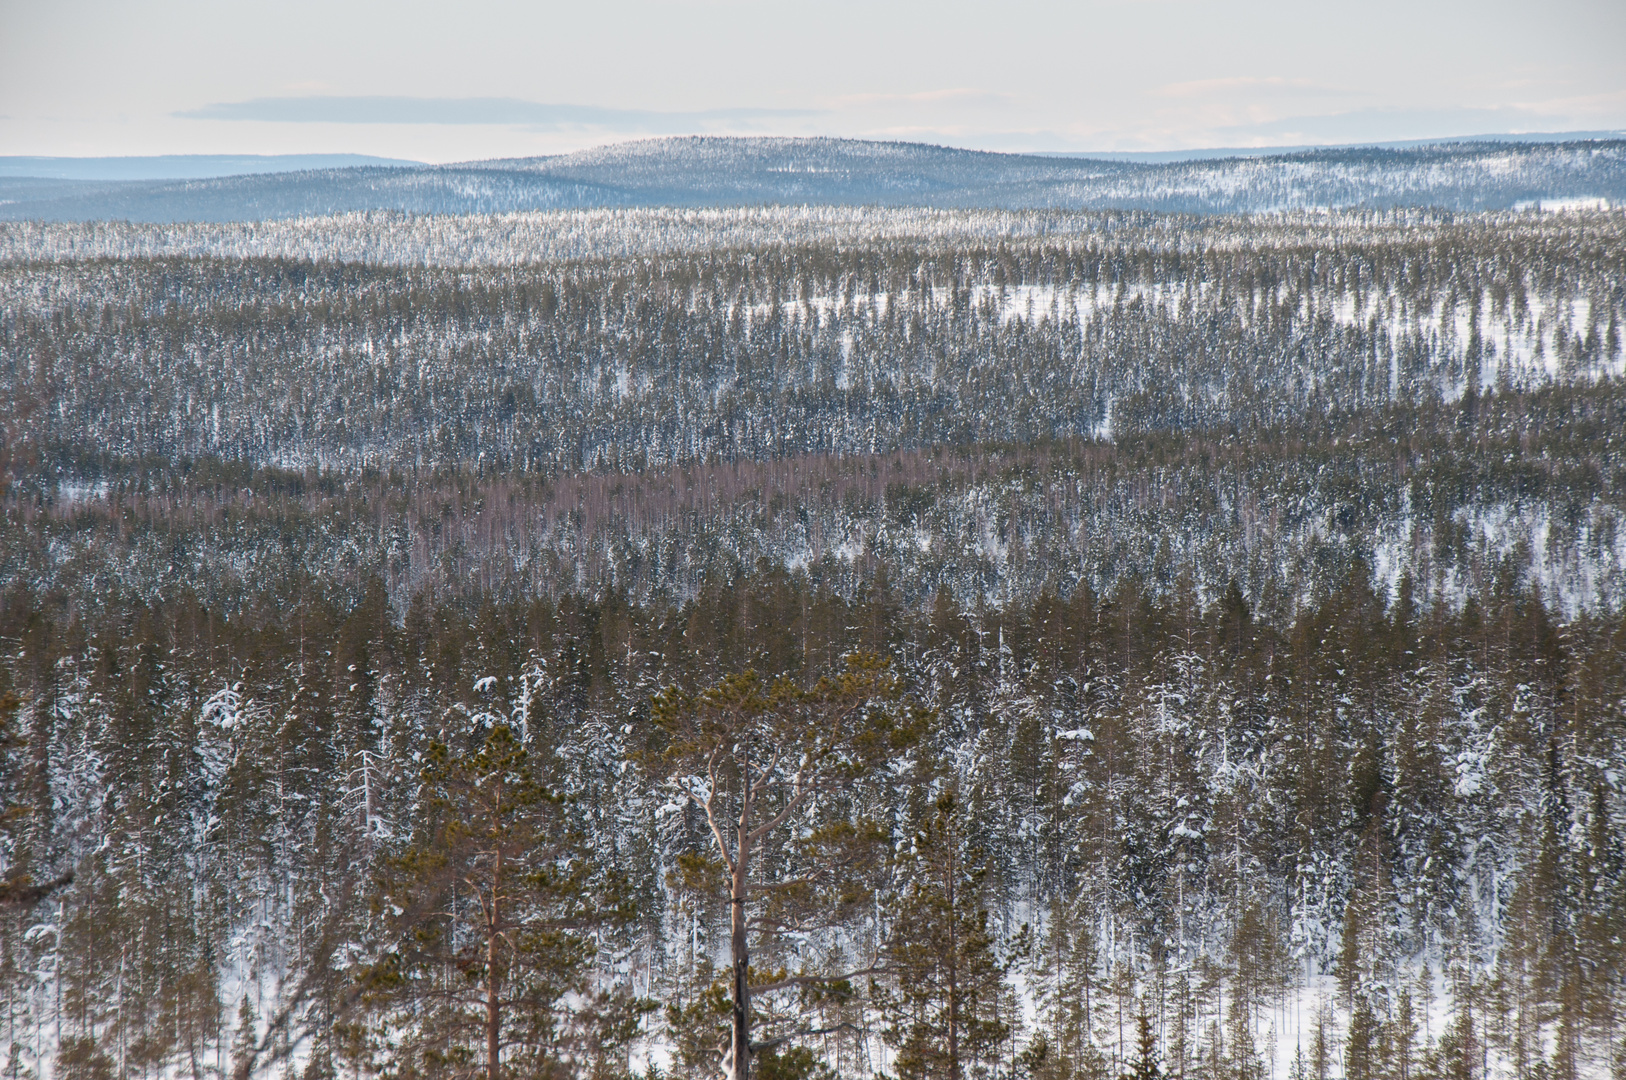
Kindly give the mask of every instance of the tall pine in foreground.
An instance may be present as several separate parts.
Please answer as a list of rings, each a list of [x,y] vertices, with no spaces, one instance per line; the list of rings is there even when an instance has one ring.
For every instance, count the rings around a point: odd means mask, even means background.
[[[678,858],[682,888],[729,902],[730,1021],[722,1067],[729,1080],[750,1080],[752,1055],[824,1032],[795,1018],[758,1040],[756,1027],[774,996],[846,994],[850,980],[876,970],[871,958],[812,956],[796,951],[795,940],[838,927],[869,910],[867,876],[881,861],[886,834],[862,813],[857,791],[877,777],[887,757],[908,749],[924,716],[904,702],[902,684],[884,657],[853,653],[840,670],[804,690],[785,678],[768,685],[752,671],[726,677],[695,695],[670,686],[651,703],[660,746],[643,761],[670,789],[704,816],[707,854],[691,850]],[[770,973],[752,967],[753,949],[763,949],[786,966]]]
[[[589,857],[583,838],[570,826],[562,799],[544,788],[519,738],[506,724],[472,732],[466,751],[432,742],[423,774],[422,820],[408,848],[385,861],[376,905],[385,934],[383,955],[361,975],[365,1021],[350,1028],[353,1051],[361,1062],[389,1076],[419,1075],[548,1078],[614,1074],[610,1056],[632,1036],[639,1009],[625,994],[599,991],[591,978],[596,934],[633,914],[613,882]]]
[[[987,874],[979,851],[968,840],[963,813],[952,791],[939,796],[903,858],[901,880],[885,955],[893,987],[882,999],[886,1019],[885,1040],[896,1050],[895,1067],[899,1080],[960,1080],[996,1057],[1010,1030],[999,1016],[999,1002],[1007,982],[989,925]]]

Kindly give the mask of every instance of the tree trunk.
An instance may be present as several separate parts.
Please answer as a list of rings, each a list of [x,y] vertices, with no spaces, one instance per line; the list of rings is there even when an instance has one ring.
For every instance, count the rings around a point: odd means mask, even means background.
[[[487,1072],[487,1080],[500,1080],[499,1058],[500,1054],[500,1015],[497,986],[494,977],[488,977],[486,1009],[486,1036],[488,1063]],[[494,967],[495,955],[495,938],[488,940],[488,964]]]
[[[950,1080],[960,1080],[962,1074],[958,1043],[960,999],[958,981],[958,911],[956,891],[958,868],[958,855],[956,849],[958,837],[951,824],[948,831],[949,841],[947,888],[949,935],[948,962],[948,995],[949,1001],[947,1043]]]
[[[731,900],[731,955],[733,966],[733,1008],[731,1058],[729,1080],[750,1080],[750,1011],[748,973],[749,969],[746,912],[745,860],[748,853],[746,831],[743,825],[740,831],[739,858],[736,863]]]
[[[497,851],[495,861],[490,909],[490,920],[487,930],[486,1020],[487,1068],[487,1080],[500,1080],[500,981],[497,963],[497,944],[501,929],[499,898],[502,868],[501,852]]]

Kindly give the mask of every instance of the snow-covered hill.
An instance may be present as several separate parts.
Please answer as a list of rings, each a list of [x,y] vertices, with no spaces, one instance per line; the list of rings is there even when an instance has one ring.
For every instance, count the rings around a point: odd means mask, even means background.
[[[859,205],[956,207],[1146,209],[1193,213],[1252,212],[1299,208],[1428,206],[1457,210],[1494,209],[1541,201],[1626,200],[1626,141],[1593,140],[1568,143],[1454,143],[1397,149],[1355,148],[1187,162],[1149,163],[990,153],[916,144],[827,139],[691,137],[639,141],[554,157],[400,168],[361,167],[183,181],[97,183],[0,177],[0,216],[8,219],[180,221],[261,220],[377,209],[454,214],[603,206]]]

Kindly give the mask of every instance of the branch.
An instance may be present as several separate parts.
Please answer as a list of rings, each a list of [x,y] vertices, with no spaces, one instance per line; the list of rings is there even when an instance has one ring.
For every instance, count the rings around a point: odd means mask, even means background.
[[[890,973],[893,969],[882,964],[835,975],[819,976],[803,975],[787,976],[774,982],[750,986],[751,994],[759,994],[775,992],[779,990],[840,982],[864,976]]]
[[[816,884],[822,875],[805,875],[798,877],[760,883],[754,886],[755,890],[769,895],[802,886],[810,886]]]
[[[334,976],[328,965],[340,942],[339,932],[350,913],[353,898],[348,889],[340,891],[341,900],[327,912],[314,947],[309,968],[293,989],[278,1012],[269,1018],[263,1035],[248,1048],[248,1052],[232,1071],[230,1080],[249,1080],[264,1059],[273,1064],[290,1058],[294,1048],[307,1035],[318,1037],[308,1029],[291,1038],[285,1035],[295,1022],[301,1009],[309,1002],[325,996],[323,983]],[[338,995],[329,1012],[330,1021],[347,1012],[358,1003],[364,992],[360,984],[352,984]]]
[[[748,773],[747,778],[750,794],[753,801],[762,795],[771,776],[776,769],[782,755],[780,750],[776,749],[767,765],[760,771],[755,781],[750,781]]]
[[[785,822],[789,817],[806,799],[812,792],[811,786],[804,786],[806,782],[806,773],[804,768],[798,771],[794,781],[793,793],[786,805],[780,812],[748,834],[749,841],[754,844]]]
[[[74,872],[70,871],[51,881],[38,884],[30,883],[26,878],[10,882],[0,883],[0,906],[22,906],[31,907],[41,902],[53,892],[72,883],[74,879]]]
[[[840,926],[844,921],[838,917],[829,915],[774,917],[759,915],[748,920],[749,927],[760,933],[774,935],[790,935],[811,933]]]
[[[811,1029],[805,1029],[760,1042],[750,1043],[750,1052],[754,1055],[792,1040],[844,1031],[863,1031],[857,1026],[847,1021],[830,1027]]]
[[[717,791],[717,759],[722,750],[720,742],[713,750],[708,760],[707,766],[709,785],[707,796],[703,804],[708,823],[730,874],[736,873],[735,862],[729,851],[728,846],[714,813],[714,802]]]

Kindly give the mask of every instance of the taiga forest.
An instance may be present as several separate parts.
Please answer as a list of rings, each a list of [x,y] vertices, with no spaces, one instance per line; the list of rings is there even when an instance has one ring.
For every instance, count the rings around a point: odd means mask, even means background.
[[[252,221],[0,221],[0,1076],[12,1080],[1403,1080],[1624,1080],[1626,1058],[1626,214],[1605,199],[1551,210],[1487,183],[1482,147],[1447,196],[1267,207],[1188,205],[1174,188],[1116,208],[1041,200],[1024,172],[1022,201],[898,195],[852,206],[759,193],[730,206],[639,195],[545,207],[316,206]],[[1329,192],[1344,175],[1313,153],[1288,163]],[[1154,189],[1202,169],[1101,173]]]

